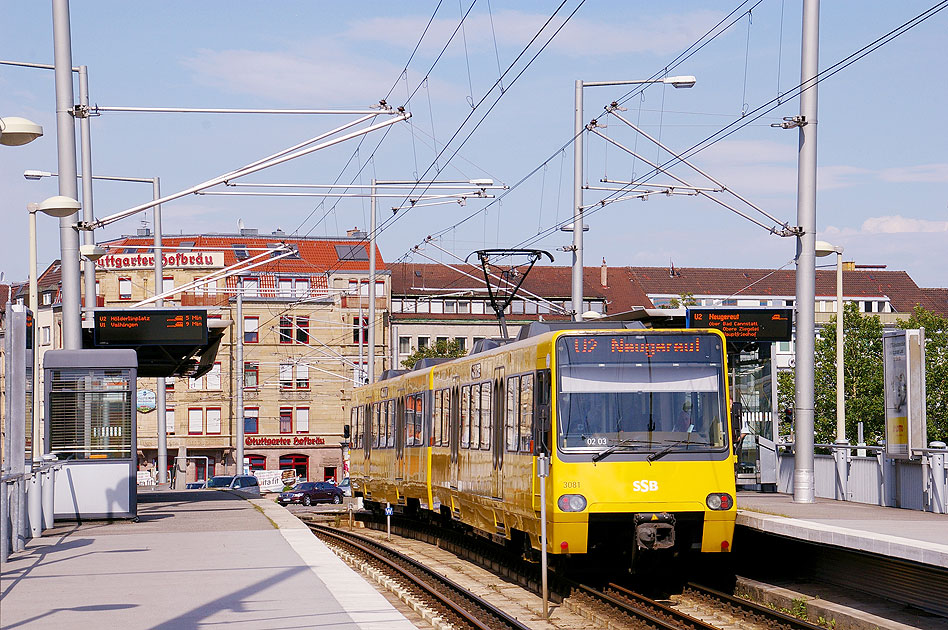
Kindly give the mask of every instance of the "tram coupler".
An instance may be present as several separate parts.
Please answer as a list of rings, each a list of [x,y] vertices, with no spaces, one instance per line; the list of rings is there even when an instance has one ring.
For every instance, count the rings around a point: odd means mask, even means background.
[[[675,543],[675,518],[673,514],[664,512],[660,513],[638,513],[634,515],[635,533],[636,544],[639,549],[652,550],[665,549],[673,547]]]

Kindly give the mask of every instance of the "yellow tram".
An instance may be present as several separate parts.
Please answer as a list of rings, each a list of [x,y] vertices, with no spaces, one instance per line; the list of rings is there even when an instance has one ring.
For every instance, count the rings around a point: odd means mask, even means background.
[[[462,359],[420,362],[412,371],[391,374],[376,383],[355,389],[350,413],[352,426],[351,475],[355,489],[371,507],[386,504],[464,524],[479,533],[528,551],[539,549],[541,509],[537,456],[548,453],[551,463],[547,484],[548,553],[564,555],[600,553],[633,557],[645,552],[729,552],[735,523],[734,454],[730,427],[725,340],[719,331],[699,329],[648,329],[639,324],[603,323],[532,324],[515,340],[505,343],[487,340]]]

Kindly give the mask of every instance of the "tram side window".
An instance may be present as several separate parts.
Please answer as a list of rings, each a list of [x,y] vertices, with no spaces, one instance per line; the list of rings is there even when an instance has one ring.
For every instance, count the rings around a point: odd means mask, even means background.
[[[433,445],[438,446],[444,446],[447,442],[447,437],[445,434],[445,420],[449,412],[450,406],[450,402],[447,389],[443,389],[435,392],[435,405],[433,417],[434,432],[433,441]]]
[[[384,443],[384,427],[382,423],[382,412],[381,403],[374,403],[374,419],[373,424],[374,431],[373,446],[376,448],[380,448]]]
[[[405,399],[406,413],[406,423],[405,427],[406,435],[405,446],[422,446],[422,394],[407,395]]]
[[[481,449],[489,450],[491,445],[491,438],[492,416],[491,411],[492,407],[491,402],[492,397],[491,392],[491,383],[487,382],[480,385],[481,411],[480,444]]]
[[[460,404],[460,448],[469,448],[470,444],[470,400],[471,386],[466,385],[461,387]]]
[[[533,424],[534,390],[532,374],[528,374],[521,377],[520,396],[520,416],[519,449],[522,452],[531,452],[533,448],[532,438]]]
[[[535,414],[534,437],[535,454],[550,453],[550,438],[551,426],[550,419],[551,385],[552,381],[550,370],[539,370],[536,375],[535,396]]]
[[[395,409],[396,405],[394,400],[387,402],[388,411],[387,416],[387,440],[386,444],[388,448],[393,448],[395,444]]]
[[[520,377],[516,376],[512,376],[507,379],[506,402],[506,430],[505,432],[506,450],[510,452],[517,452],[519,443],[519,417]]]
[[[350,411],[350,425],[355,429],[355,433],[352,440],[353,444],[353,448],[357,448],[359,440],[358,435],[358,407],[352,407]]]

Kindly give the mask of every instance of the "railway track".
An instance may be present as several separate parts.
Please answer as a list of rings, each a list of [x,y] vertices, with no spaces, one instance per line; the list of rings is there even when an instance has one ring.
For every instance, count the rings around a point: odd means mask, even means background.
[[[429,620],[433,617],[440,618],[440,627],[447,625],[454,628],[473,628],[479,630],[493,630],[497,629],[526,630],[530,627],[466,589],[409,557],[363,536],[313,523],[307,523],[318,537],[349,556],[348,560],[355,562],[364,561],[385,574],[398,585],[406,600]]]
[[[539,627],[576,628],[575,617],[582,617],[588,622],[582,627],[639,628],[657,628],[661,630],[721,630],[725,629],[762,630],[775,628],[783,630],[818,630],[822,627],[781,612],[695,584],[689,583],[681,594],[672,596],[669,600],[654,600],[634,592],[619,584],[611,583],[599,590],[554,575],[551,581],[558,592],[551,593],[551,601],[561,602],[557,608],[572,613],[573,621],[560,623],[555,614],[545,625],[542,619],[530,619],[530,624],[513,619],[520,626],[502,625],[508,622],[487,622],[489,627]],[[504,578],[521,584],[525,589],[535,592],[537,584],[536,575],[525,575],[518,579],[510,573],[518,561],[503,567]],[[396,554],[389,545],[368,539],[361,535],[330,530],[360,540],[360,544],[383,550],[382,554]],[[475,563],[488,570],[496,571],[500,568],[496,556],[485,561]],[[437,547],[459,556],[456,545],[439,539]],[[439,580],[445,579],[430,569],[424,569],[425,575],[434,575]],[[412,536],[403,523],[399,533]],[[474,563],[476,554],[464,553],[467,559]],[[419,562],[409,559],[410,565],[417,566]],[[473,597],[465,590],[464,599]],[[374,532],[375,537],[380,537],[382,532]]]

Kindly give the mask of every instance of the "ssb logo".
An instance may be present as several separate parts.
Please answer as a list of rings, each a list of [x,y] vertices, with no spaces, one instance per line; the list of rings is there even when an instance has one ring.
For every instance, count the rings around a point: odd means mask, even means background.
[[[658,491],[658,485],[657,481],[651,480],[635,480],[632,484],[633,492],[643,492]]]

